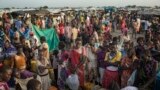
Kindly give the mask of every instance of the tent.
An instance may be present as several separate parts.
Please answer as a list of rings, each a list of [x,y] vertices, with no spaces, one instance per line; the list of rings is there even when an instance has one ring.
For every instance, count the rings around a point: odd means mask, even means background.
[[[45,10],[33,10],[21,11],[23,10],[19,11],[15,11],[10,14],[15,15],[25,15],[25,13],[27,13],[31,15],[42,15],[40,16],[46,15],[51,13],[49,11],[44,9]]]
[[[138,11],[137,14],[142,15],[155,15],[160,16],[160,10],[153,10],[155,9],[151,10]]]

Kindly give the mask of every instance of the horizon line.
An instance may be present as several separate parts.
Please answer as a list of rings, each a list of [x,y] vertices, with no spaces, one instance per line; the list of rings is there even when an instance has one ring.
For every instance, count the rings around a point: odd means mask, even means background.
[[[37,8],[47,6],[49,8],[65,8],[63,7],[73,8],[86,7],[121,7],[134,6],[134,5],[118,6],[113,6],[115,5],[111,6],[113,5],[109,6],[110,5],[102,6],[58,6],[54,7],[45,5],[44,6],[30,7],[31,6],[19,7],[13,7],[15,6],[9,7],[0,7],[1,9],[4,8],[16,8],[14,9],[19,8],[27,8],[25,7],[30,8]],[[137,5],[139,6],[135,5],[137,7],[156,7],[156,6],[160,7],[160,6],[156,5],[152,6],[153,5]]]

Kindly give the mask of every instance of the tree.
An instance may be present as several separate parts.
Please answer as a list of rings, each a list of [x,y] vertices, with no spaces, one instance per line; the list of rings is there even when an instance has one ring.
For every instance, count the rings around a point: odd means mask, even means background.
[[[43,9],[48,9],[48,6],[44,6]]]
[[[12,7],[12,9],[15,9],[15,7]]]
[[[48,6],[42,6],[44,7],[40,7],[39,10],[49,9],[48,8]]]
[[[156,9],[160,8],[159,6],[155,6]]]
[[[7,10],[11,10],[10,9],[9,7],[7,7],[3,9]]]
[[[136,8],[136,5],[133,5],[132,8]]]

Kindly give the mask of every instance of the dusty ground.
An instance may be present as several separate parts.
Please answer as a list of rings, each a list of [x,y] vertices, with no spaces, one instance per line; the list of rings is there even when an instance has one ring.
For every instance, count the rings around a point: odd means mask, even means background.
[[[135,46],[137,43],[136,44],[136,39],[139,37],[144,37],[144,33],[142,31],[139,35],[138,33],[135,39],[135,34],[132,38],[132,30],[130,28],[129,33],[131,40],[132,42],[133,40]],[[115,30],[117,31],[110,33],[114,36],[118,36],[121,35],[121,31],[119,30]]]

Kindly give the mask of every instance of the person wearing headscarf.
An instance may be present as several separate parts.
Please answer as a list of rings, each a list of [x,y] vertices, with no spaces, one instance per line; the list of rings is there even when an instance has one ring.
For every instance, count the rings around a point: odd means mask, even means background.
[[[86,57],[87,53],[85,48],[82,46],[82,42],[80,38],[79,38],[77,39],[76,40],[76,44],[73,50],[71,50],[70,55],[71,61],[71,65],[75,68],[77,68],[77,72],[79,79],[80,83],[80,87],[82,87],[83,89],[84,85],[85,78],[84,74],[85,76],[84,71],[84,64],[86,61]]]

